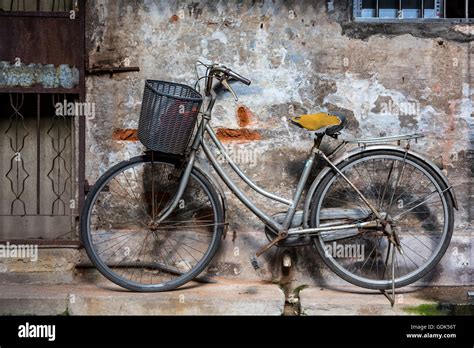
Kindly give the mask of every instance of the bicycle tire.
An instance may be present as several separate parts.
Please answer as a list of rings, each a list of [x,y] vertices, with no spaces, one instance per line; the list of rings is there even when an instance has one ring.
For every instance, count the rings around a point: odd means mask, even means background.
[[[208,265],[211,262],[217,251],[221,241],[224,228],[224,214],[222,204],[218,194],[215,188],[201,172],[197,168],[193,168],[190,178],[195,180],[203,189],[205,193],[209,196],[209,200],[212,206],[216,221],[211,242],[204,256],[190,271],[183,274],[177,278],[164,284],[143,284],[125,279],[119,276],[113,271],[107,265],[99,256],[91,237],[90,223],[91,219],[91,213],[98,195],[115,176],[120,174],[125,169],[141,163],[151,163],[152,159],[152,155],[141,155],[119,163],[112,167],[101,176],[95,184],[87,196],[81,217],[81,232],[82,242],[89,257],[93,264],[101,274],[114,283],[129,290],[143,292],[159,292],[172,290],[190,281],[199,275]],[[153,159],[153,163],[165,164],[176,167],[181,163],[171,157],[160,157]]]
[[[397,280],[393,284],[395,288],[403,287],[413,283],[427,275],[440,261],[444,255],[449,245],[452,236],[454,223],[454,212],[452,199],[447,191],[440,196],[445,204],[447,222],[444,237],[438,251],[431,261],[421,269],[410,276],[403,279]],[[341,278],[357,286],[370,289],[379,290],[384,290],[392,288],[392,281],[374,281],[364,280],[359,277],[355,277],[348,272],[343,271],[335,262],[335,258],[327,257],[323,244],[323,237],[317,236],[313,238],[314,245],[326,265]],[[329,172],[321,181],[313,195],[310,209],[309,222],[311,227],[317,227],[319,219],[321,207],[321,203],[324,198],[323,195],[328,190],[331,183],[338,174],[334,170]],[[400,152],[387,150],[375,150],[361,153],[350,157],[338,165],[338,169],[342,171],[357,161],[366,160],[375,156],[386,156],[404,158]],[[445,182],[429,164],[413,156],[407,154],[406,160],[417,165],[425,171],[442,191],[447,189]]]

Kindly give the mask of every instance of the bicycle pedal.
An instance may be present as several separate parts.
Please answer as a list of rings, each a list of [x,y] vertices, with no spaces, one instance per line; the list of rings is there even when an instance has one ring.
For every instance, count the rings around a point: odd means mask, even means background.
[[[254,256],[250,258],[250,261],[254,269],[254,270],[258,270],[260,267],[258,263],[257,258]]]

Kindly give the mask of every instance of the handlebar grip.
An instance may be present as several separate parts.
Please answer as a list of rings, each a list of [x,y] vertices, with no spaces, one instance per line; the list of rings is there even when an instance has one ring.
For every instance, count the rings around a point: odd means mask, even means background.
[[[251,81],[248,79],[244,77],[237,73],[236,73],[229,69],[228,71],[228,75],[233,78],[243,83],[248,86],[249,85],[251,84]]]

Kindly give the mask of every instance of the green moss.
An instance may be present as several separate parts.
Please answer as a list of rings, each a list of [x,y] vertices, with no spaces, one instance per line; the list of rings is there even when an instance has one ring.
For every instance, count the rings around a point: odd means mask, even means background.
[[[411,314],[421,315],[428,316],[447,315],[449,314],[448,312],[441,309],[439,304],[422,304],[418,306],[407,307],[403,308],[404,311]]]
[[[294,296],[298,297],[300,292],[304,289],[310,286],[308,285],[302,284],[304,285],[301,285],[295,288],[293,291]]]

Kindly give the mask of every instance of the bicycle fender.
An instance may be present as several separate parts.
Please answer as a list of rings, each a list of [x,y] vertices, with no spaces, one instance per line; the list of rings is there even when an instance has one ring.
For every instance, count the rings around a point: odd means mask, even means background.
[[[451,189],[447,190],[452,201],[454,208],[458,211],[458,205],[454,190],[449,183],[448,179],[439,167],[432,161],[423,155],[419,153],[392,145],[369,145],[371,146],[357,147],[342,154],[334,159],[330,159],[335,166],[355,155],[363,153],[368,153],[377,150],[387,150],[399,152],[403,156],[406,152],[412,156],[425,162],[439,175],[445,185]],[[306,196],[303,212],[303,223],[305,228],[308,228],[309,212],[312,198],[321,181],[332,169],[330,166],[326,166],[316,177],[310,187]]]

